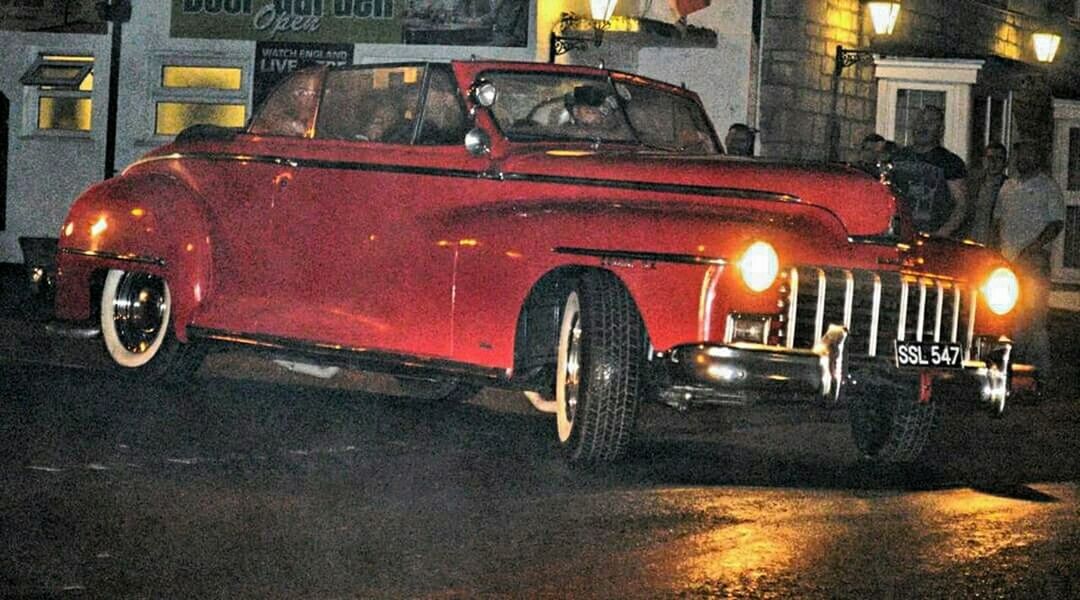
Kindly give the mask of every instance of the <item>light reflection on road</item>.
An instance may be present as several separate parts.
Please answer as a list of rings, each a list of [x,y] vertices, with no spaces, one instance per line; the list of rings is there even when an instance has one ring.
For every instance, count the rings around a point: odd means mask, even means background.
[[[725,519],[709,529],[674,538],[669,544],[651,549],[643,559],[656,579],[650,587],[660,593],[718,595],[730,597],[768,597],[778,590],[815,597],[831,597],[830,589],[859,590],[874,594],[936,593],[931,580],[942,573],[979,575],[989,573],[1014,583],[1027,576],[1033,559],[1031,549],[1060,542],[1063,532],[1053,530],[1053,523],[1075,523],[1077,496],[1075,486],[1051,484],[1027,487],[1036,498],[1011,498],[966,488],[910,493],[897,491],[869,493],[803,490],[726,489],[718,493],[697,489],[656,491],[657,510],[723,514]]]

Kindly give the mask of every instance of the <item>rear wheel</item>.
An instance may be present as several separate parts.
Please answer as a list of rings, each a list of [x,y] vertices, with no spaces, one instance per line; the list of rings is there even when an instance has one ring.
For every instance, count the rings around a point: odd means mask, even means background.
[[[110,270],[106,277],[101,299],[100,316],[102,335],[107,352],[119,367],[136,370],[151,377],[175,380],[184,380],[191,377],[201,364],[201,353],[176,339],[172,329],[172,299],[168,284],[164,279],[145,272]]]
[[[623,457],[630,443],[636,419],[639,395],[644,390],[645,364],[647,345],[644,325],[631,296],[618,279],[606,272],[587,272],[565,299],[558,346],[555,397],[558,440],[570,462],[611,462]]]
[[[936,420],[936,406],[932,399],[920,403],[918,391],[910,386],[880,385],[853,396],[851,403],[851,420],[852,432],[856,445],[865,456],[873,460],[885,463],[912,463],[920,456],[927,445]]]

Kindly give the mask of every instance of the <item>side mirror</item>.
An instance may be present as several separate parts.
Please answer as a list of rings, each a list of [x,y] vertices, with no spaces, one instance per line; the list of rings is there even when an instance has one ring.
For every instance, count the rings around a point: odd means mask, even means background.
[[[495,102],[497,98],[497,90],[494,84],[487,80],[483,79],[479,79],[470,86],[469,94],[474,103],[485,108],[490,108]]]
[[[479,127],[475,127],[466,133],[465,140],[465,147],[470,154],[474,156],[481,156],[490,153],[491,147],[491,139],[488,133]]]

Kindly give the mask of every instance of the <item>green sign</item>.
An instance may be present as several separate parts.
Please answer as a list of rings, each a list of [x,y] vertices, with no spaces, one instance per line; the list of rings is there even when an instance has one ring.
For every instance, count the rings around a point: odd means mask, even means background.
[[[402,26],[403,0],[172,0],[171,36],[178,37],[294,42],[392,43],[402,43],[403,37]]]
[[[63,2],[39,0],[0,0],[0,29],[7,30],[60,33],[85,33],[102,34],[107,32],[107,25],[101,18],[96,8],[96,0],[67,0]]]

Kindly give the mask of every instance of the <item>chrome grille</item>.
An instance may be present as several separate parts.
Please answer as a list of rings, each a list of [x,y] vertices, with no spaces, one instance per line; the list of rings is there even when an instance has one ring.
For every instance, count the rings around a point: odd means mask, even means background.
[[[946,278],[905,274],[896,272],[809,267],[787,269],[782,334],[787,348],[812,348],[832,323],[842,325],[849,331],[848,346],[850,354],[875,356],[892,353],[892,340],[960,343],[969,354],[974,324],[977,291],[962,282]]]

